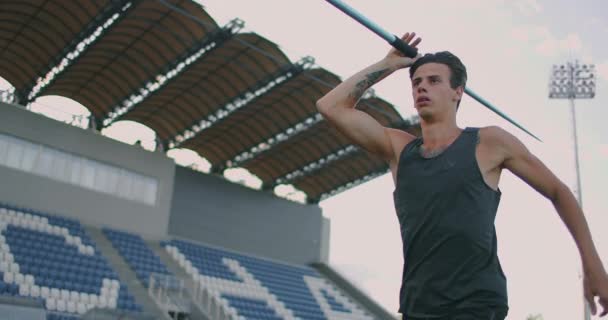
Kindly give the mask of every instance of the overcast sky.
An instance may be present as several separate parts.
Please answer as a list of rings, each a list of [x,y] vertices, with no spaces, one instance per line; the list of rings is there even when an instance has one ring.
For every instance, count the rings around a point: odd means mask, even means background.
[[[469,75],[468,86],[540,137],[544,142],[537,142],[468,97],[464,99],[458,114],[458,123],[461,127],[499,125],[516,135],[568,185],[575,186],[574,158],[569,101],[547,99],[550,67],[576,58],[585,63],[595,63],[598,78],[595,99],[576,102],[584,206],[597,247],[606,264],[608,260],[608,235],[603,231],[608,225],[608,207],[604,183],[608,178],[608,128],[605,124],[608,88],[608,2],[599,0],[566,1],[532,0],[436,0],[432,1],[352,0],[348,3],[391,32],[398,34],[415,30],[422,38],[421,53],[448,50],[459,56],[467,66]],[[523,319],[530,314],[543,314],[545,319],[582,319],[582,296],[579,277],[580,261],[575,245],[550,203],[510,173],[504,172],[500,185],[503,195],[496,222],[499,245],[499,256],[508,279],[510,307],[509,319]],[[279,0],[210,0],[201,2],[221,26],[237,16],[246,22],[246,31],[254,31],[276,43],[295,61],[306,55],[314,56],[318,65],[345,78],[383,57],[389,48],[383,41],[322,0],[293,1]],[[321,203],[325,216],[331,219],[331,246],[330,263],[388,310],[396,311],[403,262],[398,224],[392,201],[393,182],[388,174]],[[407,71],[395,74],[375,86],[376,93],[396,106],[405,118],[414,113]],[[39,107],[60,117],[83,112],[67,103],[42,97]],[[115,134],[130,142],[138,138],[129,127],[118,123]],[[139,131],[145,143],[152,144],[149,134]]]

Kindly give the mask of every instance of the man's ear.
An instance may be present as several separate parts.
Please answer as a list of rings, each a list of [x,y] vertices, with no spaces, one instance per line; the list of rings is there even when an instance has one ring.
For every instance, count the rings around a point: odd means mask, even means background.
[[[456,97],[456,101],[461,101],[464,93],[464,86],[459,86],[455,89],[456,91],[457,96]]]

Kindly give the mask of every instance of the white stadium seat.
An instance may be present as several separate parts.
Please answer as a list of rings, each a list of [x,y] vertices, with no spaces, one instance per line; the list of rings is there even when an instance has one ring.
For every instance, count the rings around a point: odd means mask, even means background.
[[[64,300],[60,299],[61,300],[57,300],[56,307],[57,305],[57,311],[61,312],[65,312],[66,310],[66,302]]]
[[[98,304],[97,302],[97,307],[102,308],[107,308],[108,304],[108,301],[106,297],[102,296],[99,299]]]
[[[24,275],[20,273],[17,273],[13,270],[15,270],[15,267],[11,267],[12,271],[15,275],[15,283],[20,285],[24,283],[25,281]],[[12,265],[17,265],[15,264],[14,264]],[[17,268],[18,270],[18,267]]]
[[[78,302],[80,297],[79,292],[75,291],[70,291],[70,295],[69,300],[71,301]]]
[[[30,296],[30,286],[26,284],[20,284],[19,287],[19,295],[24,296]]]
[[[50,291],[50,297],[56,300],[58,300],[61,296],[60,290],[57,288],[51,288]]]
[[[87,312],[87,308],[85,303],[81,302],[80,301],[77,305],[77,313],[81,315],[85,314]]]
[[[77,309],[76,307],[76,303],[73,301],[68,301],[66,305],[66,308],[69,313],[76,313]]]
[[[68,290],[64,289],[60,290],[60,296],[61,300],[63,300],[68,301],[70,296],[70,292]]]
[[[40,290],[40,296],[43,298],[49,298],[50,296],[50,289],[47,287],[41,287]]]
[[[41,296],[41,292],[40,287],[36,285],[32,285],[30,289],[30,293],[31,297],[36,298],[40,297]]]
[[[57,307],[56,304],[56,300],[52,298],[47,298],[46,301],[46,309],[50,311],[55,311]]]

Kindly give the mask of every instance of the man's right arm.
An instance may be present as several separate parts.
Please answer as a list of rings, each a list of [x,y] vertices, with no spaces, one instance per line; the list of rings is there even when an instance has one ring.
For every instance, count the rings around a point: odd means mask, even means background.
[[[391,136],[397,133],[396,130],[384,127],[376,120],[368,114],[354,108],[366,90],[398,69],[409,67],[416,60],[405,57],[393,48],[385,58],[350,77],[317,101],[317,108],[327,121],[331,123],[335,128],[356,144],[370,152],[379,156],[388,161],[395,159],[391,140]],[[415,47],[420,42],[419,38],[412,42],[416,34],[404,34],[403,40]]]

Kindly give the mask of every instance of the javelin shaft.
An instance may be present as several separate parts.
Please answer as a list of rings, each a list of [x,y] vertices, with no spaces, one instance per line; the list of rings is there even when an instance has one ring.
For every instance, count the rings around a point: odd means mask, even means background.
[[[519,124],[495,107],[490,103],[478,95],[469,88],[465,87],[464,91],[471,97],[504,119],[508,121],[537,140],[541,142],[543,141],[532,133]]]
[[[356,10],[340,0],[325,0],[379,36],[407,56],[412,58],[417,55],[417,49],[410,46],[403,41],[398,37],[388,32],[364,16]],[[470,89],[465,87],[465,93],[501,117],[536,139],[542,141],[536,136],[495,107],[490,103],[475,93]]]

